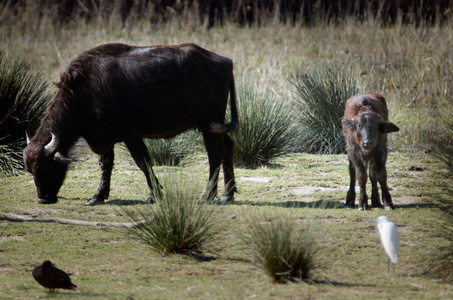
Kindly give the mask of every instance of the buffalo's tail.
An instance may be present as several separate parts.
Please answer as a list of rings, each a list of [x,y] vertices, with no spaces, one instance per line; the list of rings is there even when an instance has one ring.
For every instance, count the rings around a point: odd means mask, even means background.
[[[211,131],[217,133],[225,133],[237,130],[239,122],[238,119],[237,103],[236,102],[235,84],[234,77],[233,77],[230,84],[230,102],[231,118],[231,122],[227,124],[213,123],[211,126]]]

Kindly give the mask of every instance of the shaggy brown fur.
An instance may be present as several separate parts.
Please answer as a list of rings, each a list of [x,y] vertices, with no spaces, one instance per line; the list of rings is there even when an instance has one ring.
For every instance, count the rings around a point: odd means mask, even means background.
[[[395,124],[388,122],[388,111],[385,99],[382,95],[374,94],[363,94],[354,96],[348,99],[346,105],[344,115],[342,120],[343,130],[349,160],[350,182],[350,187],[347,196],[345,205],[351,207],[355,207],[355,188],[356,178],[358,179],[360,188],[359,203],[359,210],[364,210],[368,209],[368,200],[366,192],[367,172],[369,168],[369,176],[372,186],[372,192],[371,199],[372,207],[382,207],[377,186],[377,181],[381,185],[382,198],[385,209],[393,209],[393,203],[387,185],[386,161],[388,152],[387,145],[387,134],[400,130]]]
[[[149,164],[150,158],[142,138],[169,138],[190,129],[197,129],[202,132],[210,166],[210,177],[215,184],[207,197],[212,198],[217,192],[217,170],[222,164],[224,172],[226,200],[232,201],[235,188],[233,165],[233,142],[226,133],[237,128],[238,122],[232,61],[193,44],[184,44],[176,46],[161,46],[137,47],[121,44],[105,44],[82,53],[71,62],[56,84],[58,90],[49,105],[40,127],[23,152],[26,170],[33,174],[38,194],[39,202],[44,204],[55,203],[70,161],[66,156],[79,137],[84,138],[92,150],[99,155],[99,163],[101,170],[101,180],[98,190],[86,204],[100,203],[109,197],[110,181],[114,158],[113,148],[115,143],[124,142],[138,166],[144,173],[151,191],[150,202],[154,199],[150,175],[154,176]],[[230,94],[231,122],[224,125],[228,96]]]

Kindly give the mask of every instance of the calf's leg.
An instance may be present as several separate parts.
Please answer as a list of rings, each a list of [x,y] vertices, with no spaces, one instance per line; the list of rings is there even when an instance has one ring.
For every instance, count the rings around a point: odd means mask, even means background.
[[[360,190],[359,199],[359,205],[358,210],[360,211],[367,210],[368,208],[368,200],[366,192],[367,174],[365,165],[362,163],[356,163],[356,172]]]
[[[380,167],[377,171],[377,178],[381,187],[382,197],[383,202],[385,210],[389,210],[394,209],[394,207],[391,196],[388,189],[387,182],[387,174],[385,164],[384,165]]]
[[[349,162],[349,166],[350,182],[350,186],[347,194],[345,206],[352,208],[356,207],[355,206],[355,200],[356,194],[355,190],[356,178],[356,174],[355,167],[352,161],[350,159]]]
[[[373,208],[382,208],[382,206],[381,202],[379,198],[379,191],[377,185],[377,178],[376,165],[374,162],[370,163],[369,176],[371,183],[372,187],[371,198],[371,203]]]

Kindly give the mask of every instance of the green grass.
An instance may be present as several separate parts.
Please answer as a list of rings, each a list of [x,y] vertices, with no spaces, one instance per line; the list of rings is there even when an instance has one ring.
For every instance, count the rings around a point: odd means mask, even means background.
[[[49,259],[68,272],[73,272],[72,280],[78,287],[77,292],[57,291],[55,297],[62,299],[123,299],[130,295],[137,299],[150,298],[178,299],[183,298],[291,298],[295,296],[323,299],[377,298],[405,299],[409,297],[420,298],[452,298],[453,294],[451,285],[421,274],[425,266],[420,266],[418,262],[437,249],[436,245],[441,239],[435,237],[435,228],[426,226],[425,221],[438,219],[438,209],[429,201],[436,198],[447,179],[436,175],[444,172],[442,163],[428,154],[391,152],[388,159],[389,185],[397,209],[391,212],[375,209],[365,212],[343,208],[349,178],[346,155],[325,155],[293,154],[281,156],[268,165],[252,169],[236,169],[238,192],[232,205],[216,206],[216,219],[222,226],[221,238],[207,249],[216,250],[202,260],[183,255],[162,256],[143,243],[132,240],[123,231],[111,228],[74,226],[49,223],[1,223],[0,298],[16,298],[45,297],[48,292],[36,283],[30,274],[33,266]],[[45,217],[49,216],[98,221],[128,221],[120,207],[147,209],[148,190],[143,174],[131,161],[119,158],[113,174],[111,197],[104,205],[89,207],[83,205],[97,187],[99,176],[97,161],[93,159],[73,163],[59,195],[59,203],[47,206],[38,205],[34,183],[28,174],[2,179],[0,186],[0,214],[10,212]],[[298,231],[310,223],[319,248],[318,261],[322,268],[312,270],[312,284],[300,283],[285,285],[272,284],[268,276],[256,263],[251,253],[254,249],[242,239],[248,230],[251,219],[261,219],[266,215],[291,222]],[[399,228],[401,241],[400,255],[395,274],[386,275],[387,261],[374,226],[367,222],[385,213]],[[205,153],[189,157],[181,173],[182,181],[195,181],[200,195],[204,192],[208,175],[208,162]],[[171,175],[175,167],[154,167],[162,186],[174,180]],[[269,178],[271,182],[256,182],[243,180],[252,177]],[[409,171],[411,165],[423,171]]]
[[[156,198],[156,204],[145,206],[139,206],[132,208],[123,208],[126,215],[134,222],[146,221],[135,227],[128,229],[128,233],[131,237],[139,240],[148,245],[155,251],[166,254],[201,254],[207,248],[206,244],[211,244],[219,238],[220,228],[220,223],[216,221],[215,206],[209,204],[202,199],[200,182],[195,181],[187,178],[183,178],[181,173],[180,175],[170,174],[163,183],[162,195]]]
[[[47,104],[50,99],[50,84],[42,78],[42,74],[30,72],[31,66],[24,56],[11,55],[6,56],[0,48],[0,175],[7,176],[19,175],[23,171],[24,167],[22,155],[23,148],[26,146],[26,138],[25,132],[28,130],[32,135],[40,123],[41,118],[44,114]]]
[[[349,180],[346,155],[285,154],[255,169],[235,169],[239,191],[232,205],[219,206],[217,218],[223,225],[222,237],[215,245],[216,253],[202,261],[183,255],[164,256],[151,250],[148,245],[133,241],[122,232],[111,228],[87,227],[40,223],[0,223],[0,298],[27,299],[34,297],[47,297],[48,293],[32,279],[31,270],[46,259],[51,259],[60,268],[72,273],[73,282],[78,285],[78,292],[58,291],[54,297],[61,299],[124,299],[129,295],[137,299],[226,298],[271,298],[362,299],[453,298],[451,285],[421,274],[426,266],[426,257],[435,252],[442,239],[436,237],[437,229],[426,225],[430,220],[439,220],[439,212],[434,201],[447,183],[444,166],[439,160],[421,151],[390,152],[387,167],[392,196],[397,209],[393,211],[372,210],[364,212],[342,208]],[[210,50],[233,60],[236,79],[256,80],[258,88],[273,90],[274,101],[287,103],[293,98],[293,88],[289,80],[294,66],[316,62],[351,65],[360,70],[361,79],[368,84],[370,91],[382,93],[388,101],[390,120],[402,129],[391,137],[391,147],[399,149],[426,147],[432,133],[438,132],[437,115],[440,110],[448,121],[452,119],[452,85],[453,72],[451,54],[453,43],[451,26],[416,27],[400,24],[383,28],[371,19],[360,24],[348,18],[333,26],[323,24],[309,28],[269,24],[260,27],[240,28],[229,23],[209,31],[195,22],[181,23],[176,19],[163,26],[152,25],[145,21],[123,28],[118,15],[107,19],[97,18],[89,22],[78,20],[60,28],[55,27],[48,17],[37,22],[36,18],[11,19],[9,15],[0,21],[0,37],[5,54],[27,55],[32,73],[42,72],[47,79],[54,81],[76,55],[89,48],[108,42],[121,42],[138,45],[171,44],[194,42]],[[73,162],[56,204],[49,206],[38,205],[34,183],[29,174],[0,179],[0,212],[81,219],[95,221],[124,221],[128,218],[117,206],[147,207],[148,188],[143,175],[129,158],[118,157],[113,174],[111,197],[105,204],[92,207],[82,206],[96,190],[99,179],[98,162],[93,159]],[[307,222],[314,223],[322,268],[313,272],[313,284],[302,283],[283,285],[272,284],[265,272],[254,263],[250,246],[243,241],[243,235],[248,229],[249,219],[266,215],[277,215],[290,221],[299,229]],[[369,221],[384,213],[399,227],[401,242],[400,255],[395,274],[386,275],[386,258],[381,248],[375,228]],[[207,155],[201,151],[184,158],[184,176],[201,183],[203,193],[208,177]],[[160,166],[154,169],[160,181],[165,183],[168,170],[176,167]],[[271,182],[249,181],[250,177],[265,177]]]
[[[255,84],[244,81],[238,85],[237,100],[238,111],[240,112],[238,131],[230,135],[234,142],[234,155],[236,164],[246,167],[255,167],[270,162],[271,159],[284,154],[290,151],[294,138],[293,117],[291,109],[283,101],[279,100],[275,92],[268,86],[261,88]]]
[[[317,248],[313,236],[307,224],[301,228],[290,219],[281,219],[278,217],[268,217],[264,220],[257,219],[249,221],[248,235],[244,238],[244,242],[248,244],[257,263],[270,278],[273,282],[280,283],[296,282],[302,280],[310,280],[312,271],[317,267],[316,260]]]
[[[360,76],[352,65],[339,65],[324,62],[322,63],[313,63],[306,66],[296,66],[294,72],[290,81],[294,87],[294,100],[298,118],[296,127],[298,132],[299,137],[297,150],[308,153],[331,154],[338,154],[345,152],[345,143],[344,138],[341,134],[342,128],[340,121],[344,113],[345,104],[347,99],[355,95],[363,93],[367,91],[365,84],[361,82]]]

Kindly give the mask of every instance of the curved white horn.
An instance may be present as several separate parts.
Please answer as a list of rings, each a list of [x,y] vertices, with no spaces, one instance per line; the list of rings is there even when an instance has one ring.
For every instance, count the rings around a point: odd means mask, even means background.
[[[56,148],[57,149],[59,142],[59,138],[57,134],[53,131],[52,130],[48,130],[52,137],[51,141],[45,146],[43,150],[45,156],[48,156],[55,152]]]
[[[29,134],[27,130],[24,132],[26,133],[26,137],[27,145],[30,144],[31,139]]]

